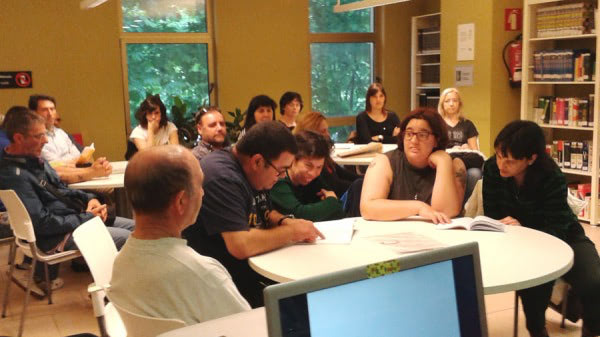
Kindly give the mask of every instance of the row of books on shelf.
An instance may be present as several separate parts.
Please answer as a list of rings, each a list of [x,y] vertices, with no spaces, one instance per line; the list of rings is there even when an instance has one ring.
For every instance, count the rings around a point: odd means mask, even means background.
[[[559,167],[574,170],[580,170],[584,172],[587,172],[591,171],[593,156],[592,141],[581,141],[559,140],[555,140],[550,144],[546,144],[546,151],[555,161]]]
[[[568,192],[573,196],[585,202],[585,206],[581,210],[579,214],[576,215],[582,218],[588,218],[589,220],[591,209],[591,183],[578,183],[574,184],[568,184]],[[600,198],[599,201],[600,204]]]
[[[595,54],[588,49],[554,49],[550,50],[538,50],[533,52],[533,79],[536,81],[573,81],[578,82],[595,80]]]
[[[571,97],[567,98],[551,96],[544,96],[538,97],[537,105],[534,109],[536,120],[540,123],[554,125],[589,127],[593,127],[594,121],[594,94],[589,94],[587,98],[583,98]]]
[[[594,8],[593,4],[585,2],[578,2],[553,6],[541,7],[536,10],[536,27],[537,37],[546,37],[563,36],[587,34],[595,32],[594,13]]]

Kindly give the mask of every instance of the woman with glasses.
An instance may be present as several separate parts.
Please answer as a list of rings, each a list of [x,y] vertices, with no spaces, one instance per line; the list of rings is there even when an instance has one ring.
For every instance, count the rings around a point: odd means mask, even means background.
[[[167,119],[166,108],[161,100],[159,95],[149,95],[141,104],[135,114],[136,119],[138,120],[139,124],[131,133],[129,138],[135,145],[138,151],[150,147],[169,144],[179,144],[177,128],[174,124]]]
[[[386,93],[383,87],[380,83],[374,83],[369,86],[366,95],[366,106],[365,110],[357,115],[356,120],[357,144],[366,144],[370,142],[379,142],[389,144],[397,143],[397,137],[400,131],[398,127],[400,122],[397,116],[394,112],[385,109],[386,97]]]
[[[464,191],[465,170],[464,165],[459,159],[452,159],[444,150],[448,141],[446,125],[440,115],[431,109],[420,108],[409,113],[400,124],[400,135],[398,143],[398,149],[376,157],[369,166],[364,179],[360,205],[361,214],[365,219],[380,220],[395,220],[414,215],[419,215],[436,223],[447,223],[461,211]]]
[[[270,196],[275,209],[284,214],[291,214],[298,218],[314,221],[322,221],[338,219],[344,217],[343,205],[337,196],[320,176],[330,149],[329,143],[325,137],[313,131],[301,131],[295,135],[298,151],[292,164],[284,178],[279,180],[270,191]]]
[[[574,292],[580,298],[583,309],[583,329],[582,336],[600,336],[600,260],[595,246],[586,236],[583,228],[567,203],[567,183],[564,175],[558,166],[545,151],[545,138],[542,130],[534,121],[512,121],[500,131],[494,142],[495,154],[485,162],[482,188],[484,214],[508,225],[523,226],[545,232],[558,238],[570,245],[574,252],[574,263],[572,269],[562,277],[571,285]],[[545,312],[551,297],[554,281],[548,283],[518,291],[526,318],[526,326],[531,336],[548,336],[545,326]],[[545,254],[542,248],[539,254]]]

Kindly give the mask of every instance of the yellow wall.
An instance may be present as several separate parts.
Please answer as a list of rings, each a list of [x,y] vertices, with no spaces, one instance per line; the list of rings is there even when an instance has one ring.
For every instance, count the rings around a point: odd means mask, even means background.
[[[455,66],[473,65],[473,86],[459,88],[464,105],[463,111],[466,117],[472,120],[478,129],[481,150],[488,155],[492,154],[493,141],[499,130],[509,121],[519,118],[520,90],[510,88],[501,55],[504,44],[515,36],[516,32],[504,32],[504,8],[522,7],[522,2],[515,0],[495,0],[491,1],[469,0],[441,0],[442,21],[441,60],[441,85],[442,89],[455,86]],[[457,24],[475,23],[475,59],[471,61],[457,61]]]
[[[64,128],[72,132],[81,132],[86,143],[95,142],[97,154],[107,156],[112,160],[122,160],[125,149],[125,120],[118,34],[117,1],[111,1],[93,10],[83,11],[79,9],[79,1],[75,0],[56,1],[38,0],[1,0],[0,5],[0,71],[31,70],[33,74],[33,89],[0,89],[0,112],[5,113],[11,105],[27,105],[28,96],[35,93],[44,93],[54,96],[57,100],[57,109],[61,113]]]
[[[308,1],[287,0],[254,1],[242,0],[229,0],[225,1],[215,1],[215,28],[218,94],[219,104],[223,111],[231,111],[238,106],[242,111],[246,109],[251,98],[259,94],[266,94],[278,102],[284,92],[290,90],[300,93],[305,103],[305,111],[309,110],[310,66],[310,54],[308,42]]]
[[[29,94],[46,93],[56,97],[64,128],[71,132],[81,132],[86,143],[94,141],[99,155],[106,155],[111,160],[121,160],[125,151],[126,129],[119,42],[118,1],[112,0],[92,10],[81,11],[77,0],[59,1],[35,0],[1,0],[0,5],[0,71],[33,70],[34,89],[0,89],[0,112],[5,112],[11,105],[26,104]],[[401,115],[409,111],[410,81],[410,24],[412,16],[442,11],[442,87],[454,85],[453,79],[456,62],[456,24],[472,22],[476,23],[475,87],[461,88],[465,102],[465,111],[480,129],[482,147],[488,154],[493,137],[505,122],[518,116],[518,90],[508,88],[507,79],[500,57],[501,47],[515,33],[503,33],[503,7],[520,7],[522,2],[515,0],[478,1],[474,0],[409,1],[379,8],[381,38],[377,42],[376,76],[381,77],[388,93],[388,107]],[[308,1],[290,0],[250,1],[244,0],[214,1],[217,99],[224,112],[238,107],[244,110],[252,96],[264,93],[277,100],[285,90],[298,91],[304,98],[308,110],[310,88],[308,14]]]

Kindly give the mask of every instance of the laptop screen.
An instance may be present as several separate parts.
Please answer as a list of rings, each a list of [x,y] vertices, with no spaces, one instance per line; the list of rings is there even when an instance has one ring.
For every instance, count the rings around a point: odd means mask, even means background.
[[[329,336],[484,336],[481,319],[483,306],[481,286],[478,287],[476,273],[479,269],[472,254],[437,261],[429,251],[422,262],[414,263],[416,257],[423,254],[410,255],[412,263],[403,263],[403,258],[388,262],[387,273],[372,272],[373,268],[377,264],[338,273],[331,274],[294,282],[314,283],[306,292],[280,297],[277,302],[279,321],[274,332],[269,321],[269,335],[286,337],[309,336],[316,337]],[[349,282],[345,281],[352,273],[362,273],[363,276]],[[270,322],[270,304],[267,300],[267,318]],[[321,282],[325,282],[323,287],[317,286]],[[483,316],[483,327],[485,327],[485,316]],[[339,283],[334,280],[340,278]]]

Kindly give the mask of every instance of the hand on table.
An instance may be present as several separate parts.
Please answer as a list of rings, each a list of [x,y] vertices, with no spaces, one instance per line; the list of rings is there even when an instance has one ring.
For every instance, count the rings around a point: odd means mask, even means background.
[[[436,211],[429,205],[423,202],[423,206],[419,209],[419,211],[418,215],[422,217],[430,220],[435,224],[441,224],[450,223],[451,221],[449,216],[442,212]]]
[[[506,225],[510,225],[521,226],[520,222],[514,218],[508,216],[504,218],[499,220],[502,223]]]
[[[98,177],[107,176],[111,174],[112,172],[112,166],[108,160],[107,161],[105,157],[100,157],[93,163],[91,167],[93,172],[94,177]]]
[[[293,233],[292,240],[295,242],[304,242],[311,243],[316,241],[317,237],[322,237],[320,238],[325,239],[325,237],[314,225],[312,221],[301,219],[288,218],[283,220],[282,225],[291,227]]]

